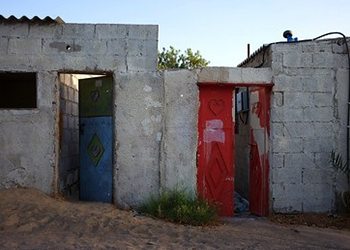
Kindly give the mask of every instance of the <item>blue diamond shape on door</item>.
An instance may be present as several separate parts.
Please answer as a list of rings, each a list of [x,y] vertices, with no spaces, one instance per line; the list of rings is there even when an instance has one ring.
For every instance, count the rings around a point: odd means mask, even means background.
[[[103,155],[105,150],[97,134],[94,134],[93,138],[92,139],[89,144],[88,148],[89,154],[95,166],[97,166],[100,160]]]

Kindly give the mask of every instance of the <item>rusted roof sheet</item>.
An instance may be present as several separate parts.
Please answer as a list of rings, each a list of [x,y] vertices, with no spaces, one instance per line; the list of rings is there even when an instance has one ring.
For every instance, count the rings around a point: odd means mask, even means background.
[[[20,18],[18,18],[12,15],[10,17],[6,18],[4,16],[0,15],[0,24],[8,24],[25,23],[42,25],[53,24],[61,24],[65,23],[60,17],[56,17],[55,20],[48,16],[43,19],[42,19],[37,16],[32,17],[34,18],[29,19],[28,17],[24,16],[23,16]]]

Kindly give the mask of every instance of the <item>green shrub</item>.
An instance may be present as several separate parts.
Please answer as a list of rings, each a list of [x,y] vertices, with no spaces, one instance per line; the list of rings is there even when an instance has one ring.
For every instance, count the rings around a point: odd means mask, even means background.
[[[217,217],[217,210],[206,201],[199,199],[195,196],[188,193],[183,189],[176,189],[172,190],[165,191],[157,198],[152,196],[140,207],[140,211],[142,212],[158,218],[177,223],[184,224],[199,226],[212,224],[216,221]]]

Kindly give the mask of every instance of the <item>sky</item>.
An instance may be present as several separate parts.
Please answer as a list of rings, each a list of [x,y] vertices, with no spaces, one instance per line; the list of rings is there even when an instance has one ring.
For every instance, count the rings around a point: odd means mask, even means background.
[[[0,14],[7,18],[12,14],[19,18],[24,15],[30,18],[37,16],[41,18],[48,16],[54,18],[59,16],[67,23],[104,23],[127,24],[154,24],[159,25],[158,49],[173,47],[182,51],[189,48],[195,51],[199,50],[203,57],[211,62],[209,66],[228,66],[235,67],[247,57],[247,46],[249,42],[252,53],[261,46],[272,42],[285,41],[282,35],[285,30],[292,30],[294,36],[300,40],[314,38],[327,32],[338,31],[350,37],[350,0],[344,0],[329,1],[323,0],[291,0],[287,1],[275,0],[180,0],[173,1],[159,0],[68,0],[53,1],[49,0],[0,0]]]

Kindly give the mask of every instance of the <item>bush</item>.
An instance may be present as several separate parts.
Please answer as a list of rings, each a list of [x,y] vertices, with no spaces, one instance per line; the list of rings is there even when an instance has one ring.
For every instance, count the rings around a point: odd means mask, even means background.
[[[163,192],[158,199],[152,196],[141,206],[140,211],[155,217],[176,223],[200,226],[212,224],[217,218],[217,210],[211,205],[207,201],[199,199],[195,196],[188,193],[182,189],[175,189]]]

